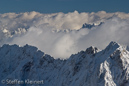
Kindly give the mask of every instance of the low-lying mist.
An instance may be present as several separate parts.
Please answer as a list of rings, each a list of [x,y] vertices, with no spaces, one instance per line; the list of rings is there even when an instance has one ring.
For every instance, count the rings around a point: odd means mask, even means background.
[[[124,45],[129,45],[129,18],[129,14],[119,12],[115,13],[106,13],[105,11],[101,11],[97,13],[78,13],[76,10],[75,12],[66,14],[62,13],[46,14],[42,14],[37,12],[23,13],[17,14],[13,13],[1,14],[0,17],[0,39],[1,45],[5,43],[13,44],[17,44],[22,46],[26,44],[32,45],[37,47],[44,52],[48,54],[49,54],[55,58],[63,58],[61,59],[67,58],[72,54],[79,52],[80,50],[84,50],[92,45],[101,49],[105,48],[109,43],[111,41],[115,41],[120,43]],[[101,22],[105,22],[99,26],[94,27],[90,29],[86,28],[81,28],[84,23],[92,24],[93,23],[98,24]]]

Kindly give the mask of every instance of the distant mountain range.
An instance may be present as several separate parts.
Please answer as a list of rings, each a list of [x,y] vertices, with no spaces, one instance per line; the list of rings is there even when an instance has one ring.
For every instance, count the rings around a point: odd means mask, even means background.
[[[100,22],[99,24],[93,24],[95,23],[92,24],[84,23],[82,27],[82,28],[86,28],[90,29],[94,27],[102,25],[104,22]]]

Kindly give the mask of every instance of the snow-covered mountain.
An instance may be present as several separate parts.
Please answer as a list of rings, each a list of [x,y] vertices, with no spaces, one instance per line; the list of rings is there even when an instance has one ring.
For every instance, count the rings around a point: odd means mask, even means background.
[[[129,58],[129,53],[126,49],[126,48],[115,42],[111,42],[104,50],[100,50],[95,47],[92,46],[86,49],[86,50],[70,56],[70,58],[65,60],[55,59],[49,55],[48,55],[43,52],[32,46],[26,45],[24,47],[20,47],[16,45],[7,45],[7,44],[0,47],[0,79],[1,81],[0,86],[129,86]],[[34,81],[38,81],[43,80],[43,83],[39,85],[35,84],[27,84],[23,83],[19,84],[16,82],[16,78],[19,81],[24,81],[27,79]],[[5,84],[10,83],[6,80],[10,80],[11,83],[8,85]]]
[[[82,28],[86,28],[90,29],[94,27],[102,25],[104,22],[100,22],[101,23],[97,24],[92,23],[94,24],[90,24],[84,23],[82,26]]]

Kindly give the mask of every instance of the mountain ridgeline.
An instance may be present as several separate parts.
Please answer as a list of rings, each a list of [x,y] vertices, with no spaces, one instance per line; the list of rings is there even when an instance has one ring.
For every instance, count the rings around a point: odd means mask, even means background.
[[[20,47],[17,45],[8,45],[6,44],[1,47],[0,48],[0,79],[1,81],[5,80],[5,81],[0,83],[0,86],[129,86],[129,53],[126,49],[126,48],[115,42],[111,42],[105,49],[100,51],[100,50],[95,47],[92,46],[88,48],[84,51],[81,51],[76,54],[70,56],[69,59],[62,60],[60,59],[55,59],[49,55],[48,55],[43,52],[32,46],[26,45],[24,47]],[[20,81],[25,81],[26,79],[38,81],[43,80],[43,84],[32,83],[26,84],[28,83],[16,83],[16,79]],[[12,83],[8,83],[6,80],[12,80]]]

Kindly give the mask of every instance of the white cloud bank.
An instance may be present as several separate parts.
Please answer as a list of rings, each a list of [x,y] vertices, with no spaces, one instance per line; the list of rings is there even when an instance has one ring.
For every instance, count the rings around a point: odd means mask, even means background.
[[[35,46],[42,50],[42,51],[47,53],[55,57],[56,58],[66,58],[68,57],[72,54],[76,53],[81,50],[85,50],[88,47],[92,45],[97,47],[101,49],[106,47],[105,46],[111,41],[116,41],[123,44],[128,45],[129,45],[129,18],[129,14],[119,12],[115,13],[106,13],[105,11],[101,11],[97,13],[79,13],[76,11],[74,12],[65,14],[63,13],[46,14],[36,13],[38,12],[23,13],[17,14],[13,13],[1,14],[0,17],[0,36],[1,44],[6,43],[23,45],[28,44]],[[84,23],[99,23],[102,22],[106,22],[100,26],[94,27],[90,30],[91,29],[80,29]]]

